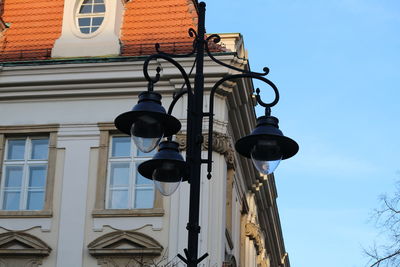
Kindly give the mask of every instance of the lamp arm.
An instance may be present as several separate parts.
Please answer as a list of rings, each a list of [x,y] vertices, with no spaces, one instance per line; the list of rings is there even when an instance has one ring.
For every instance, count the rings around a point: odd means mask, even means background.
[[[210,51],[209,44],[209,43],[213,42],[216,44],[217,44],[221,41],[221,37],[217,34],[213,34],[209,36],[208,36],[206,40],[206,42],[205,49],[207,54],[212,60],[218,64],[228,68],[239,72],[244,73],[252,74],[260,76],[266,76],[269,72],[269,68],[265,67],[263,69],[264,72],[261,73],[248,71],[243,69],[232,66],[221,61],[214,57]]]
[[[193,92],[189,78],[188,74],[186,72],[182,66],[176,61],[169,56],[168,55],[160,54],[156,54],[149,56],[145,61],[143,67],[143,72],[146,79],[150,84],[152,86],[147,90],[151,91],[153,90],[152,85],[158,82],[160,78],[160,74],[161,68],[157,66],[157,73],[155,78],[151,78],[148,71],[150,61],[153,60],[159,59],[163,59],[169,62],[175,66],[180,72],[185,83],[188,92],[190,97],[193,97]]]
[[[187,93],[188,93],[188,90],[184,89],[186,90],[182,90],[178,93],[174,93],[172,102],[171,103],[168,109],[168,113],[170,116],[172,112],[175,105],[180,98]]]
[[[257,74],[253,72],[249,72],[245,73],[232,75],[229,75],[221,79],[215,84],[211,90],[210,94],[209,113],[208,112],[209,117],[208,138],[208,148],[207,171],[208,173],[207,178],[210,179],[211,177],[212,165],[212,152],[213,136],[212,138],[213,130],[214,104],[214,98],[216,91],[220,85],[229,80],[233,80],[242,78],[246,78],[257,79],[262,81],[268,84],[273,90],[275,94],[275,97],[273,101],[269,103],[266,103],[261,100],[260,94],[260,90],[258,87],[256,91],[257,93],[256,98],[258,103],[262,106],[266,108],[266,114],[269,110],[270,113],[270,108],[276,105],[279,101],[279,91],[275,84],[266,78]]]

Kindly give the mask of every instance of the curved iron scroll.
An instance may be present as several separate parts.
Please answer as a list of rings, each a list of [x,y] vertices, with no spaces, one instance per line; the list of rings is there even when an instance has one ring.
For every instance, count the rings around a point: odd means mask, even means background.
[[[270,113],[270,108],[277,104],[279,101],[279,93],[278,89],[275,84],[266,78],[255,73],[249,72],[251,73],[246,73],[233,75],[229,75],[221,79],[215,84],[211,90],[210,95],[209,119],[208,146],[207,170],[208,174],[207,176],[209,180],[211,178],[212,164],[212,150],[213,136],[212,138],[213,130],[214,103],[214,98],[216,91],[220,85],[229,80],[233,80],[241,78],[246,78],[257,79],[262,81],[268,84],[273,90],[275,94],[275,98],[272,102],[268,103],[262,102],[259,94],[261,89],[257,88],[256,92],[257,92],[256,98],[258,103],[262,106],[266,108],[266,114]]]
[[[157,73],[154,78],[150,77],[148,70],[150,61],[160,59],[166,60],[175,66],[181,73],[184,83],[182,88],[179,92],[174,94],[173,99],[168,110],[168,114],[171,114],[178,100],[187,93],[189,94],[189,102],[192,102],[192,98],[195,96],[190,82],[189,77],[193,69],[191,70],[189,75],[179,63],[173,59],[173,57],[178,58],[188,57],[195,54],[196,46],[199,43],[205,43],[204,48],[209,58],[218,64],[241,73],[241,74],[228,75],[215,83],[210,93],[210,104],[209,113],[203,113],[209,117],[208,150],[207,167],[208,179],[211,179],[212,163],[212,147],[213,139],[212,135],[213,131],[214,103],[214,97],[217,89],[225,82],[229,80],[233,80],[243,78],[247,78],[260,80],[268,84],[273,90],[275,94],[275,98],[271,103],[266,103],[261,100],[259,87],[258,89],[257,87],[255,96],[257,103],[264,107],[266,115],[270,115],[271,110],[270,108],[277,104],[279,100],[279,92],[275,84],[265,77],[269,72],[269,68],[265,67],[262,72],[254,72],[229,65],[219,60],[213,56],[210,50],[209,43],[212,42],[216,44],[221,41],[221,37],[215,33],[206,38],[205,42],[199,42],[197,32],[191,28],[189,30],[189,36],[194,37],[193,46],[193,51],[187,54],[169,54],[161,51],[161,46],[157,43],[155,47],[158,54],[150,55],[145,61],[143,67],[144,76],[149,83],[149,90],[152,91],[154,85],[159,81],[161,68],[157,67]],[[182,89],[185,85],[187,89]],[[171,140],[172,136],[167,138]]]
[[[193,96],[193,92],[189,78],[188,74],[186,72],[182,66],[168,55],[160,54],[156,54],[149,56],[145,61],[143,67],[143,72],[145,77],[148,82],[152,85],[158,82],[160,78],[160,73],[161,69],[159,66],[157,69],[157,73],[155,78],[150,77],[148,70],[150,61],[153,60],[159,59],[163,59],[169,62],[175,66],[181,73],[182,77],[183,78],[187,89],[190,96]]]
[[[233,70],[243,73],[252,74],[260,76],[266,76],[269,72],[269,68],[265,67],[263,69],[264,72],[263,73],[259,73],[245,70],[240,68],[235,67],[225,63],[215,58],[210,51],[209,46],[209,42],[213,42],[216,44],[220,42],[221,41],[221,37],[217,34],[213,34],[209,36],[208,36],[206,40],[206,42],[205,49],[207,54],[212,60],[218,64]]]

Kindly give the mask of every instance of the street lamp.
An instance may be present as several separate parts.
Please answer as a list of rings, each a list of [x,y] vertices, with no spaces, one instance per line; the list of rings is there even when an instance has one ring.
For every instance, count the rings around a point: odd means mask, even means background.
[[[264,103],[260,97],[260,90],[256,89],[256,101],[266,109],[265,116],[257,118],[257,125],[251,134],[238,140],[235,146],[238,153],[247,158],[251,158],[255,166],[261,173],[268,174],[272,173],[278,165],[280,161],[291,157],[296,154],[299,148],[295,141],[283,135],[278,126],[278,119],[270,115],[271,108],[279,102],[279,93],[277,87],[265,77],[269,72],[268,68],[264,68],[264,72],[258,73],[245,70],[223,63],[212,55],[209,48],[211,42],[220,43],[220,36],[215,34],[205,37],[205,2],[196,3],[196,7],[198,14],[198,30],[189,29],[189,35],[194,38],[193,51],[185,55],[173,55],[162,52],[159,44],[155,44],[158,53],[150,56],[145,60],[143,68],[144,75],[148,83],[148,91],[140,93],[138,104],[133,107],[132,111],[121,114],[115,120],[115,126],[121,131],[131,136],[138,148],[145,152],[149,152],[159,145],[158,151],[151,160],[141,163],[138,168],[138,172],[144,177],[153,180],[162,194],[168,195],[174,192],[181,181],[188,181],[190,185],[189,220],[187,225],[188,235],[188,248],[184,250],[186,258],[178,253],[178,257],[190,267],[194,267],[209,255],[208,253],[198,258],[198,238],[200,231],[199,220],[201,164],[208,164],[207,177],[211,179],[212,163],[212,144],[214,101],[215,92],[224,82],[243,78],[256,79],[264,82],[272,88],[275,94],[275,99],[270,103]],[[175,66],[180,72],[184,80],[185,86],[181,91],[175,94],[167,113],[161,104],[161,95],[153,90],[155,84],[159,81],[161,68],[157,68],[155,77],[149,76],[149,62],[160,59],[167,61]],[[214,85],[210,92],[210,107],[208,112],[203,112],[204,80],[204,58],[205,54],[218,64],[236,71],[240,74],[225,76]],[[182,128],[180,122],[170,114],[178,100],[186,94],[188,95],[187,121],[187,141],[186,160],[179,154],[178,143],[172,141],[172,137]],[[177,57],[189,57],[195,56],[196,71],[193,89],[188,74],[180,64],[172,58]],[[208,117],[209,121],[208,134],[208,159],[202,159],[201,153],[203,140],[202,127],[204,117]],[[159,143],[163,138],[168,139]]]

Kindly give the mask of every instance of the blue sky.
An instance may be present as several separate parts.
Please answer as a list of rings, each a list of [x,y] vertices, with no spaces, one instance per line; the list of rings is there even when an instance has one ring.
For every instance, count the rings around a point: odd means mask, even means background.
[[[207,2],[207,32],[239,32],[244,35],[246,47],[249,51],[250,63],[253,70],[260,70],[267,65],[271,70],[268,76],[280,88],[281,100],[272,112],[280,119],[280,127],[286,135],[296,140],[300,146],[300,152],[292,159],[282,162],[275,172],[279,196],[278,201],[286,246],[293,267],[352,267],[365,266],[367,260],[361,249],[370,246],[378,233],[369,219],[373,209],[379,206],[378,195],[393,192],[395,180],[400,180],[400,103],[400,0],[282,0],[217,0]],[[267,89],[264,94],[265,100],[272,96]],[[261,90],[268,88],[260,84]]]

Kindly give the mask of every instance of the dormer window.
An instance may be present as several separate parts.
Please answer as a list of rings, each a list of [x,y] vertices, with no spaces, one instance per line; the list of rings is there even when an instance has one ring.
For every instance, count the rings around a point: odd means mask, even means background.
[[[120,36],[126,0],[60,0],[64,5],[64,11],[61,37],[56,40],[52,50],[52,57],[56,58],[61,57],[83,57],[120,55],[121,49],[121,45]]]
[[[90,34],[96,32],[99,28],[103,22],[105,15],[105,5],[104,0],[84,0],[78,10],[77,18],[77,22],[81,33],[86,34]]]

